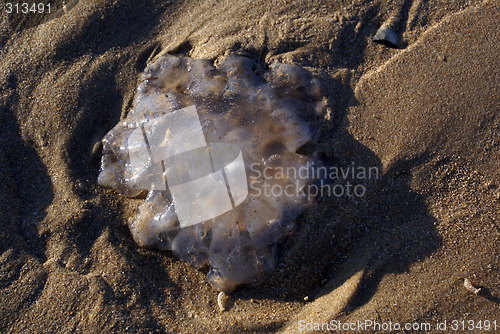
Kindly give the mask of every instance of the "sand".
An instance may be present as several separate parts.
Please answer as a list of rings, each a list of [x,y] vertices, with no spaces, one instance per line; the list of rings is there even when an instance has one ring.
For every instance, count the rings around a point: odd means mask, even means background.
[[[53,14],[0,15],[0,332],[11,333],[208,333],[301,333],[306,324],[375,321],[381,324],[431,324],[433,333],[437,322],[446,322],[451,333],[453,320],[496,321],[500,331],[500,187],[499,6],[497,1],[334,1],[328,4],[321,1],[82,1],[69,1],[64,11],[61,1],[53,1]],[[219,313],[217,294],[206,281],[204,270],[195,270],[167,253],[139,248],[133,241],[126,225],[141,200],[124,198],[96,184],[101,154],[100,138],[128,113],[139,75],[150,57],[162,52],[216,60],[231,51],[254,58],[260,67],[275,61],[304,65],[325,83],[330,97],[331,118],[323,122],[321,138],[303,148],[303,154],[316,155],[335,166],[380,167],[381,178],[365,182],[366,192],[361,198],[324,196],[315,208],[301,216],[295,232],[282,243],[278,267],[265,283],[256,287],[240,287],[225,300],[227,311]],[[372,38],[382,23],[389,22],[402,40],[400,50],[373,43]],[[475,294],[462,286],[466,277],[480,292]]]

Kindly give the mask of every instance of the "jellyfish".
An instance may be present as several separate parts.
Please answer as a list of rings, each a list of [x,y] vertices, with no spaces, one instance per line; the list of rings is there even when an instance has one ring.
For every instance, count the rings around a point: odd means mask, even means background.
[[[252,59],[237,55],[230,55],[215,65],[210,60],[162,55],[150,64],[140,76],[130,113],[103,137],[103,154],[98,183],[128,197],[146,195],[128,224],[134,240],[140,246],[170,251],[178,258],[196,268],[208,266],[208,281],[218,292],[230,293],[241,284],[260,284],[276,267],[278,245],[283,238],[291,233],[300,214],[313,205],[315,200],[306,189],[316,181],[308,171],[320,165],[322,161],[297,153],[304,144],[317,138],[321,122],[327,112],[328,105],[324,87],[310,72],[300,66],[280,63],[270,64],[266,70],[260,70]]]

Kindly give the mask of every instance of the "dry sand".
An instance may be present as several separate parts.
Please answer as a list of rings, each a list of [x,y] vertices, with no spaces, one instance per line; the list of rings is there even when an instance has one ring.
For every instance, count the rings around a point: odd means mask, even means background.
[[[434,323],[457,320],[496,320],[500,332],[500,56],[498,19],[500,7],[497,1],[388,1],[183,1],[85,0],[69,1],[64,11],[61,1],[53,1],[54,14],[0,15],[0,332],[11,333],[165,333],[300,333],[300,324],[316,322],[371,320],[381,323]],[[168,254],[136,247],[126,225],[140,200],[126,199],[96,184],[101,152],[100,139],[128,112],[139,74],[152,54],[167,52],[215,60],[230,51],[253,57],[261,67],[274,60],[303,65],[321,79],[328,88],[332,118],[324,122],[320,141],[306,145],[304,153],[316,153],[336,166],[378,166],[383,172],[381,179],[368,183],[364,198],[323,197],[316,209],[300,218],[296,232],[284,242],[278,268],[262,286],[238,288],[226,301],[227,311],[219,314],[216,293],[205,280],[205,272],[195,270]],[[402,40],[402,48],[397,50],[373,43],[371,39],[383,22],[390,22]],[[482,290],[476,295],[463,287],[465,277]]]

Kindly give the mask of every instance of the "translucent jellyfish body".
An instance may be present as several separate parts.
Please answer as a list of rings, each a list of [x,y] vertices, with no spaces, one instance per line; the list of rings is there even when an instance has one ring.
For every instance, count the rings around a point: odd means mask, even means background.
[[[165,55],[149,65],[141,76],[133,106],[127,117],[114,127],[103,139],[102,169],[98,180],[99,184],[109,187],[126,196],[134,197],[147,191],[146,198],[129,224],[133,238],[140,246],[171,250],[174,255],[195,267],[209,266],[208,279],[215,289],[229,293],[239,284],[259,284],[275,267],[277,244],[283,237],[291,232],[296,218],[313,200],[304,189],[313,181],[306,170],[316,167],[317,162],[310,158],[296,153],[297,149],[316,136],[320,118],[324,115],[327,105],[321,84],[307,71],[299,66],[275,63],[262,75],[256,75],[251,59],[238,56],[230,56],[215,67],[210,61]]]

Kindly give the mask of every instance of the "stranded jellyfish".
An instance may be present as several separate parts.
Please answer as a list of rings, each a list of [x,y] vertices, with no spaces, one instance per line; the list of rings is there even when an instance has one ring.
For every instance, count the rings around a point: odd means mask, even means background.
[[[103,153],[99,184],[113,189],[122,195],[133,197],[146,194],[144,202],[138,207],[136,215],[129,222],[130,231],[137,245],[171,251],[175,256],[196,268],[209,265],[208,280],[216,290],[229,293],[240,284],[258,284],[275,268],[278,242],[292,231],[297,216],[315,201],[303,190],[315,180],[300,175],[296,171],[313,168],[319,163],[312,158],[296,153],[297,149],[317,136],[320,120],[326,114],[327,103],[322,86],[307,70],[295,65],[273,63],[263,74],[256,71],[254,62],[248,58],[232,55],[215,66],[208,60],[165,55],[150,64],[141,76],[131,111],[103,139]]]

